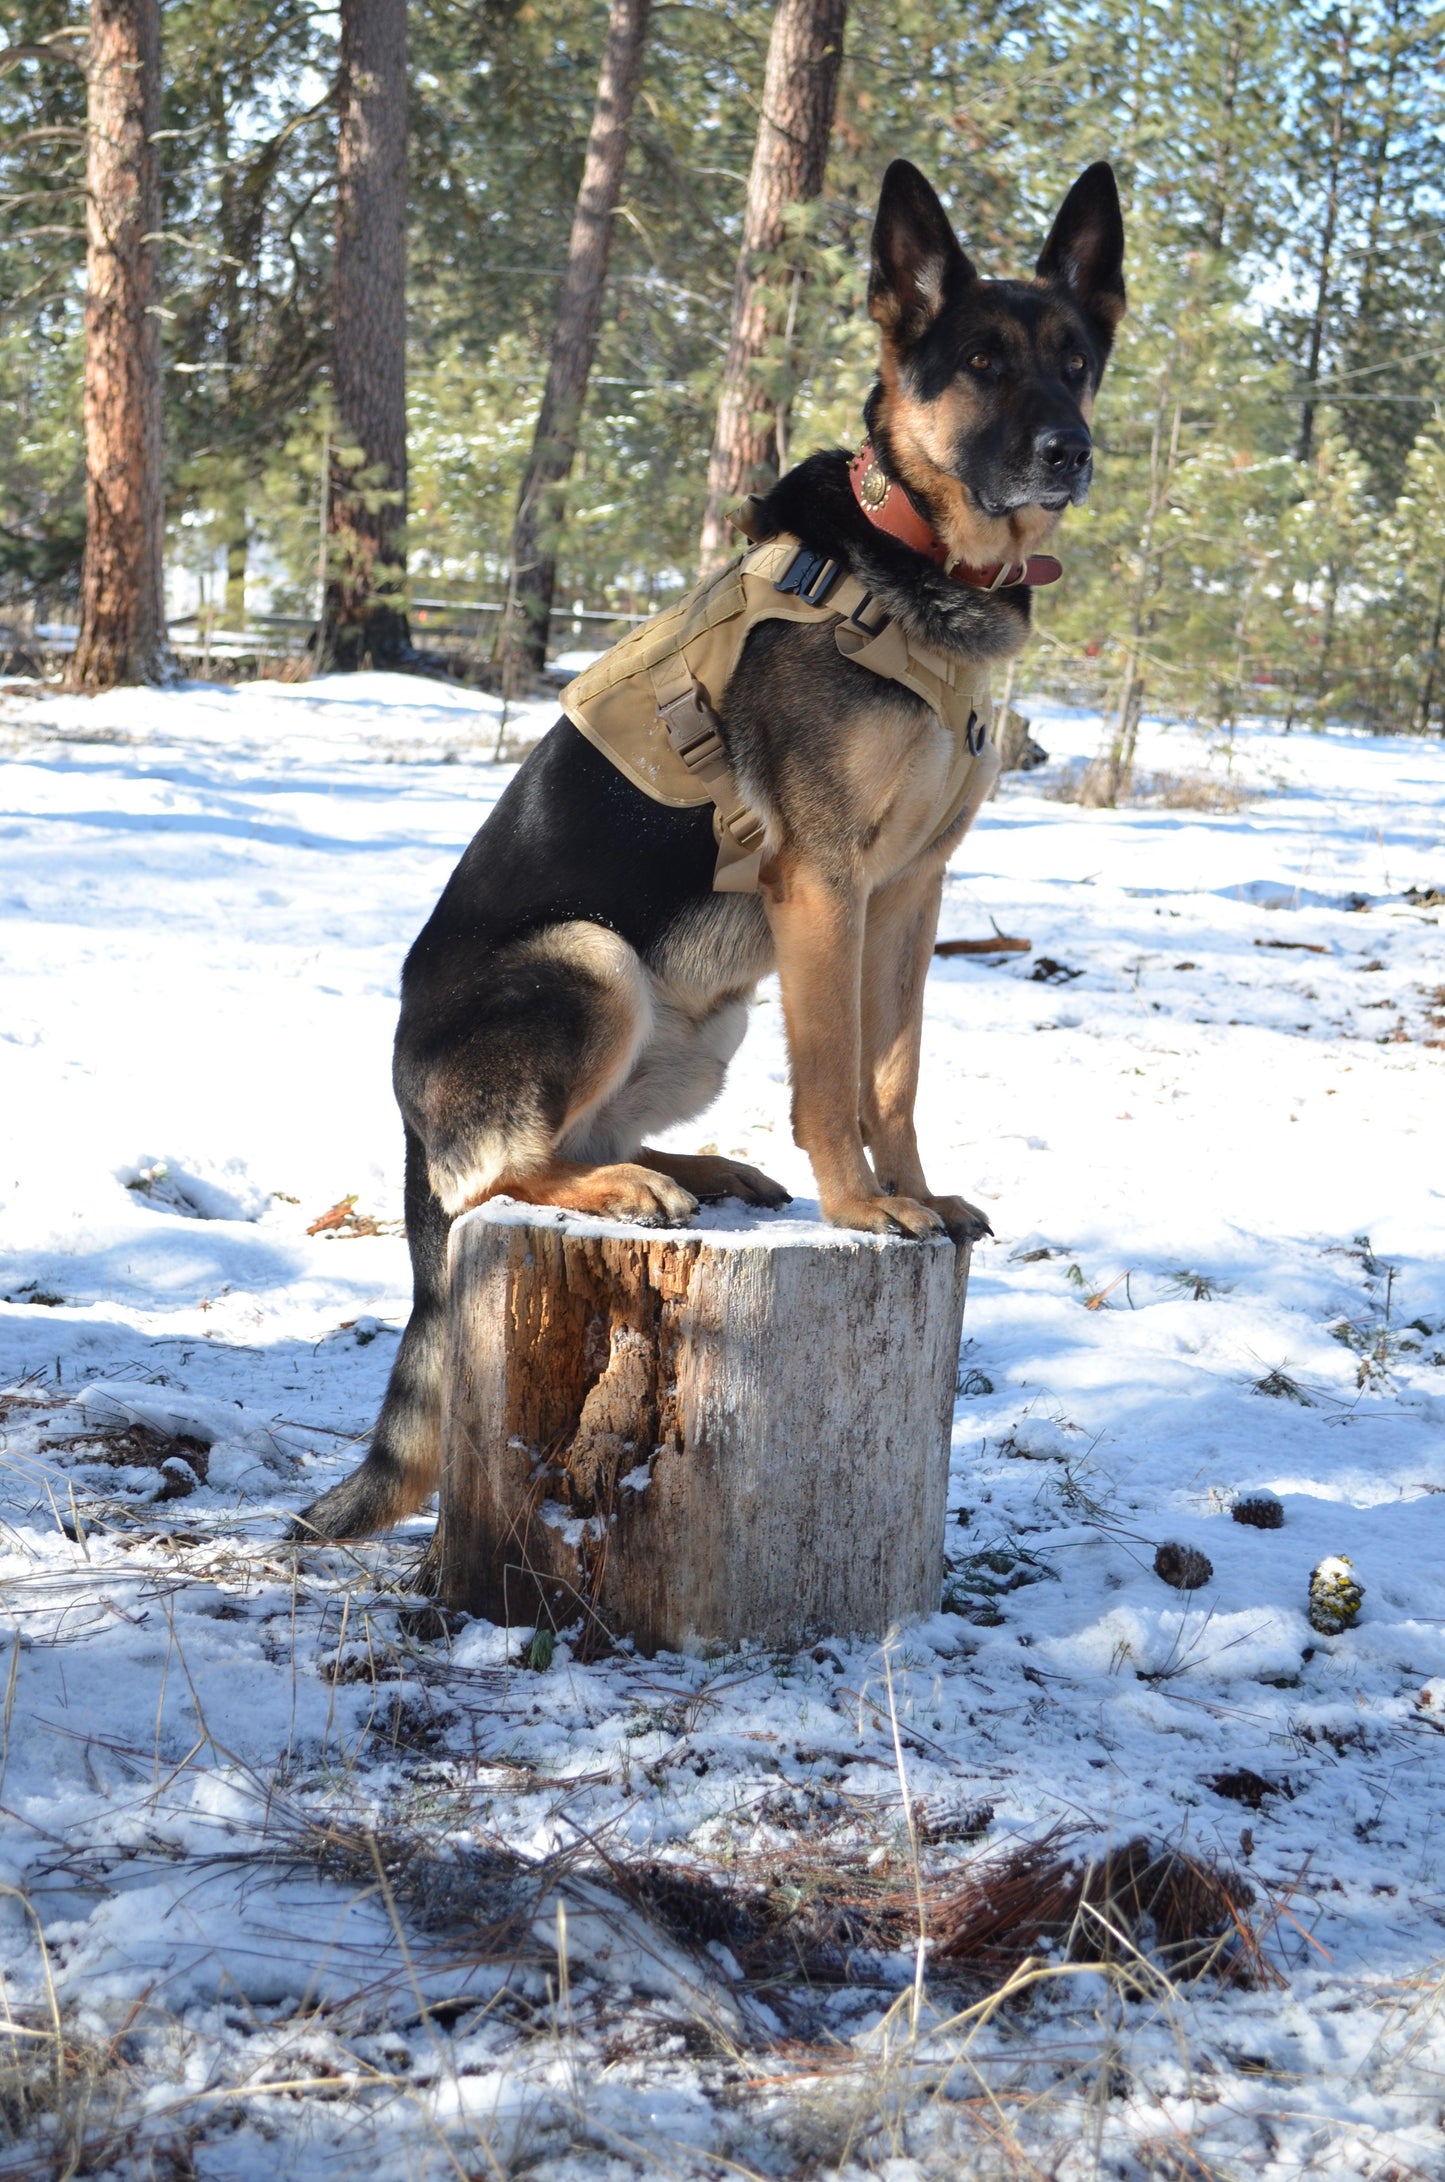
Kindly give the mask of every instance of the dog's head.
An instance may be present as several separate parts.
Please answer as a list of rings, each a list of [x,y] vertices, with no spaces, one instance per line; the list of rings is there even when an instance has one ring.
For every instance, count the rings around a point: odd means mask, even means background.
[[[953,553],[975,566],[1025,555],[1045,542],[1067,506],[1085,499],[1092,478],[1092,406],[1125,302],[1122,217],[1113,172],[1103,161],[1088,168],[1064,199],[1030,281],[983,279],[959,244],[935,191],[911,162],[896,160],[885,174],[872,241],[869,311],[882,333],[881,373],[867,412],[872,440],[887,470],[909,488]]]

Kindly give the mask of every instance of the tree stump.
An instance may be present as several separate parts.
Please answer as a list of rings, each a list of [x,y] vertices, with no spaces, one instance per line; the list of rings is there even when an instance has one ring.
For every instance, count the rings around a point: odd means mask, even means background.
[[[735,1205],[704,1212],[696,1229],[659,1231],[497,1202],[460,1217],[451,1232],[440,1559],[442,1599],[498,1622],[630,1634],[641,1653],[756,1640],[793,1650],[821,1635],[873,1636],[937,1610],[941,1587],[951,1417],[969,1253],[944,1240],[923,1243],[850,1234],[792,1212],[752,1216]]]

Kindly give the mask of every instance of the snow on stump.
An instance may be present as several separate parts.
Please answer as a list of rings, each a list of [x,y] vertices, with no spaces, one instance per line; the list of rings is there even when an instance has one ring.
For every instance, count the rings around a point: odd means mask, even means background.
[[[504,1624],[560,1628],[581,1618],[590,1634],[630,1635],[642,1653],[753,1641],[793,1650],[823,1635],[870,1637],[936,1611],[941,1593],[950,1429],[969,1253],[945,1240],[923,1243],[843,1232],[791,1212],[751,1215],[735,1204],[703,1211],[695,1229],[661,1231],[496,1202],[459,1218],[451,1232],[439,1582],[444,1602]]]

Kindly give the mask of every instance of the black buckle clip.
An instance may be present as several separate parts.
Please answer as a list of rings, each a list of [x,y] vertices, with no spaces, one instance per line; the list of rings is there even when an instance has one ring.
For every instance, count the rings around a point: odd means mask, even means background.
[[[849,618],[851,624],[857,627],[868,638],[877,637],[889,624],[892,617],[880,608],[877,617],[871,622],[864,619],[865,610],[872,603],[873,593],[867,592],[861,599]]]
[[[971,710],[965,733],[966,744],[970,754],[976,757],[982,754],[987,742],[987,723],[981,720],[975,711]]]
[[[821,554],[805,546],[801,546],[788,568],[775,584],[777,592],[797,594],[807,605],[818,606],[822,604],[842,572],[841,564],[835,559]]]

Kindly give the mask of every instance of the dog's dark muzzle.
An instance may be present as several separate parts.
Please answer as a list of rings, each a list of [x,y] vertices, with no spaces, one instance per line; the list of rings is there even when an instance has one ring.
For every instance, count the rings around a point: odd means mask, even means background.
[[[1047,426],[1036,435],[1034,450],[1035,470],[1040,486],[1038,497],[1047,505],[1079,504],[1087,496],[1092,476],[1092,437],[1085,425]]]

